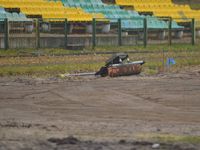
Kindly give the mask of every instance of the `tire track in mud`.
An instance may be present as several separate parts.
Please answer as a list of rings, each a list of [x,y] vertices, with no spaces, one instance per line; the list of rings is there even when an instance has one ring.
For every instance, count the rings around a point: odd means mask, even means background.
[[[49,93],[53,93],[52,94],[57,96],[58,97],[59,97],[64,100],[66,100],[70,102],[69,104],[80,104],[85,107],[90,107],[86,105],[85,104],[80,102],[79,100],[79,102],[71,100],[70,98],[65,97],[58,93],[54,91],[50,90]]]
[[[28,139],[26,145],[30,145],[30,140],[27,134],[33,135],[32,138],[37,138],[41,136],[46,136],[49,132],[53,135],[49,136],[54,138],[58,135],[60,137],[65,137],[69,135],[76,135],[83,138],[89,136],[94,138],[101,137],[113,140],[114,137],[127,139],[132,138],[136,133],[145,132],[168,133],[184,135],[199,135],[199,113],[198,109],[200,105],[198,98],[198,78],[196,77],[192,80],[185,80],[177,78],[173,78],[169,80],[165,78],[153,77],[146,78],[136,77],[122,77],[113,79],[111,78],[87,79],[83,81],[52,81],[38,79],[38,81],[33,80],[26,84],[26,82],[15,84],[15,81],[10,81],[8,86],[0,86],[0,90],[7,96],[0,96],[5,99],[0,101],[1,106],[6,108],[0,109],[0,130],[4,132],[8,138],[15,140],[16,137],[22,135]],[[76,149],[68,144],[55,146],[58,150],[71,149]],[[120,144],[113,148],[113,143],[108,143],[108,147],[102,147],[102,149],[119,149]],[[143,146],[135,148],[138,150],[148,149],[152,146],[149,147]],[[191,103],[185,111],[183,105],[188,103]],[[84,146],[85,143],[80,142],[75,146]],[[4,142],[8,142],[7,146],[9,146],[9,140],[4,139]],[[183,98],[190,99],[184,103]],[[8,105],[3,105],[6,100],[8,101]],[[125,145],[129,142],[120,141]],[[23,99],[11,99],[15,97]],[[13,90],[13,95],[9,92]],[[35,132],[40,134],[35,136]],[[169,88],[173,86],[174,90]],[[128,147],[129,150],[134,147]],[[10,108],[7,111],[6,107]],[[19,139],[20,142],[24,141]],[[27,108],[22,108],[27,106]],[[62,138],[58,140],[63,140]]]
[[[61,131],[62,129],[56,125],[54,124],[50,125],[52,124],[47,124],[35,123],[31,123],[20,121],[14,121],[10,120],[12,121],[1,121],[0,124],[0,129],[4,128],[8,128],[11,129],[9,128],[20,129],[31,129],[31,128],[48,131]]]

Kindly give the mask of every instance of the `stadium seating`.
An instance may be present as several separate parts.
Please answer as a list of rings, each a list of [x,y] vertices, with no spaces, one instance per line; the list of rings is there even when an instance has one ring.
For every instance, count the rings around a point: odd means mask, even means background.
[[[129,11],[122,9],[117,5],[108,5],[104,3],[103,4],[101,0],[62,0],[64,6],[69,7],[69,6],[74,7],[80,7],[84,9],[86,11],[90,13],[101,13],[105,15],[111,22],[116,22],[118,18],[122,18],[122,28],[129,29],[136,29],[143,28],[143,21],[146,16],[147,19],[147,24],[148,28],[153,29],[164,29],[168,28],[168,23],[161,20],[159,20],[155,17],[139,15],[138,12],[134,11]],[[182,28],[175,22],[173,22],[172,25],[173,28]]]
[[[122,28],[127,29],[138,29],[143,28],[143,21],[146,16],[147,20],[147,24],[148,28],[153,29],[164,29],[168,28],[168,23],[158,19],[155,17],[139,15],[136,11],[129,11],[122,9],[117,5],[108,5],[104,3],[100,0],[61,0],[66,7],[73,7],[77,8],[81,7],[82,8],[87,12],[92,13],[101,13],[105,15],[111,22],[117,22],[118,17],[119,18],[122,18]],[[176,22],[173,22],[172,27],[175,28],[181,28],[181,26],[177,25]]]
[[[191,20],[191,18],[194,18],[198,20],[200,19],[200,11],[198,10],[193,10],[188,6],[190,5],[179,5],[175,4],[170,0],[116,0],[116,4],[120,5],[121,6],[133,6],[134,10],[138,11],[139,12],[152,12],[155,16],[162,17],[170,17],[178,22],[187,22]]]
[[[96,20],[100,20],[105,17],[112,23],[116,23],[119,18],[123,19],[122,20],[122,29],[140,29],[144,28],[143,18],[147,18],[147,25],[149,29],[168,29],[168,23],[153,16],[148,16],[140,15],[135,11],[121,9],[118,5],[108,5],[104,3],[100,0],[0,0],[0,6],[7,8],[19,8],[22,13],[29,16],[35,16],[40,15],[44,19],[53,19],[53,17],[55,21],[63,20],[62,19],[66,18],[70,21],[76,22],[77,21],[82,21],[91,22],[93,17],[98,19]],[[174,21],[171,27],[176,29],[181,27]],[[18,19],[21,17],[17,17],[16,13],[7,16],[12,19],[11,15],[15,15]]]
[[[3,20],[7,18],[9,21],[32,21],[26,17],[23,13],[18,13],[20,14],[16,13],[10,13],[5,11],[4,8],[0,7],[0,20]]]
[[[40,15],[45,19],[54,18],[58,20],[58,19],[62,19],[66,18],[70,21],[91,21],[93,17],[93,14],[90,14],[85,12],[81,9],[80,8],[76,8],[64,7],[62,3],[63,2],[57,1],[53,2],[55,1],[37,0],[0,0],[0,6],[4,7],[5,8],[20,8],[20,11],[25,14],[30,16],[31,15]]]

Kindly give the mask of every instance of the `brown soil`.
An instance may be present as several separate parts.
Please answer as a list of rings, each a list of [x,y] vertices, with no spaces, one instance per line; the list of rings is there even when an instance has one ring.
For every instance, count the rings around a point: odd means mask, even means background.
[[[140,140],[139,135],[152,134],[163,134],[190,135],[200,136],[200,68],[198,67],[190,71],[174,74],[168,74],[152,76],[135,76],[112,78],[101,78],[89,77],[60,79],[56,78],[45,79],[25,77],[4,77],[0,78],[0,149],[73,149],[145,149],[150,149],[155,141],[145,142]],[[196,144],[179,144],[161,143],[160,149],[200,149],[200,145]],[[75,137],[67,137],[71,135]]]

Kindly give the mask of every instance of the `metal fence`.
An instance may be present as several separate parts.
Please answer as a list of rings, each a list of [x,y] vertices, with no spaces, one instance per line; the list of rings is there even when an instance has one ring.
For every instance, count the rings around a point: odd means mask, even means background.
[[[0,48],[7,49],[7,46],[6,48],[5,43],[7,43],[6,39],[8,38],[5,38],[6,33],[5,35],[6,30],[5,25],[6,21],[2,20],[0,20]]]
[[[152,29],[148,28],[146,18],[143,19],[143,28],[139,29],[128,29],[126,30],[122,28],[122,20],[129,20],[127,19],[118,19],[111,23],[108,20],[95,18],[92,22],[83,23],[69,22],[65,19],[48,19],[44,20],[40,19],[34,19],[31,21],[24,22],[4,20],[0,20],[0,49],[33,48],[68,48],[79,47],[77,48],[90,47],[94,48],[97,46],[113,46],[117,45],[120,46],[141,45],[145,46],[152,44],[168,44],[170,45],[174,43],[190,43],[194,45],[199,36],[200,32],[196,26],[199,24],[199,20],[190,19],[185,26],[181,29],[172,29],[172,20],[168,17],[168,28],[164,29]]]

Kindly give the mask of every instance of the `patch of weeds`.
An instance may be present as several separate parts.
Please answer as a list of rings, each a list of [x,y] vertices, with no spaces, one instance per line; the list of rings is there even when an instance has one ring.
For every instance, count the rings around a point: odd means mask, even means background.
[[[149,68],[145,69],[144,70],[144,74],[149,75],[154,75],[158,73],[158,70],[152,69],[147,69]]]
[[[167,142],[176,143],[178,142],[183,143],[200,144],[200,136],[185,135],[181,135],[167,134],[157,134],[150,133],[146,134],[142,134],[138,135],[139,138],[144,140],[145,139],[163,142]]]
[[[200,142],[200,136],[185,136],[171,135],[159,135],[154,137],[153,138],[153,139],[166,142],[181,142],[186,143],[199,144]]]

